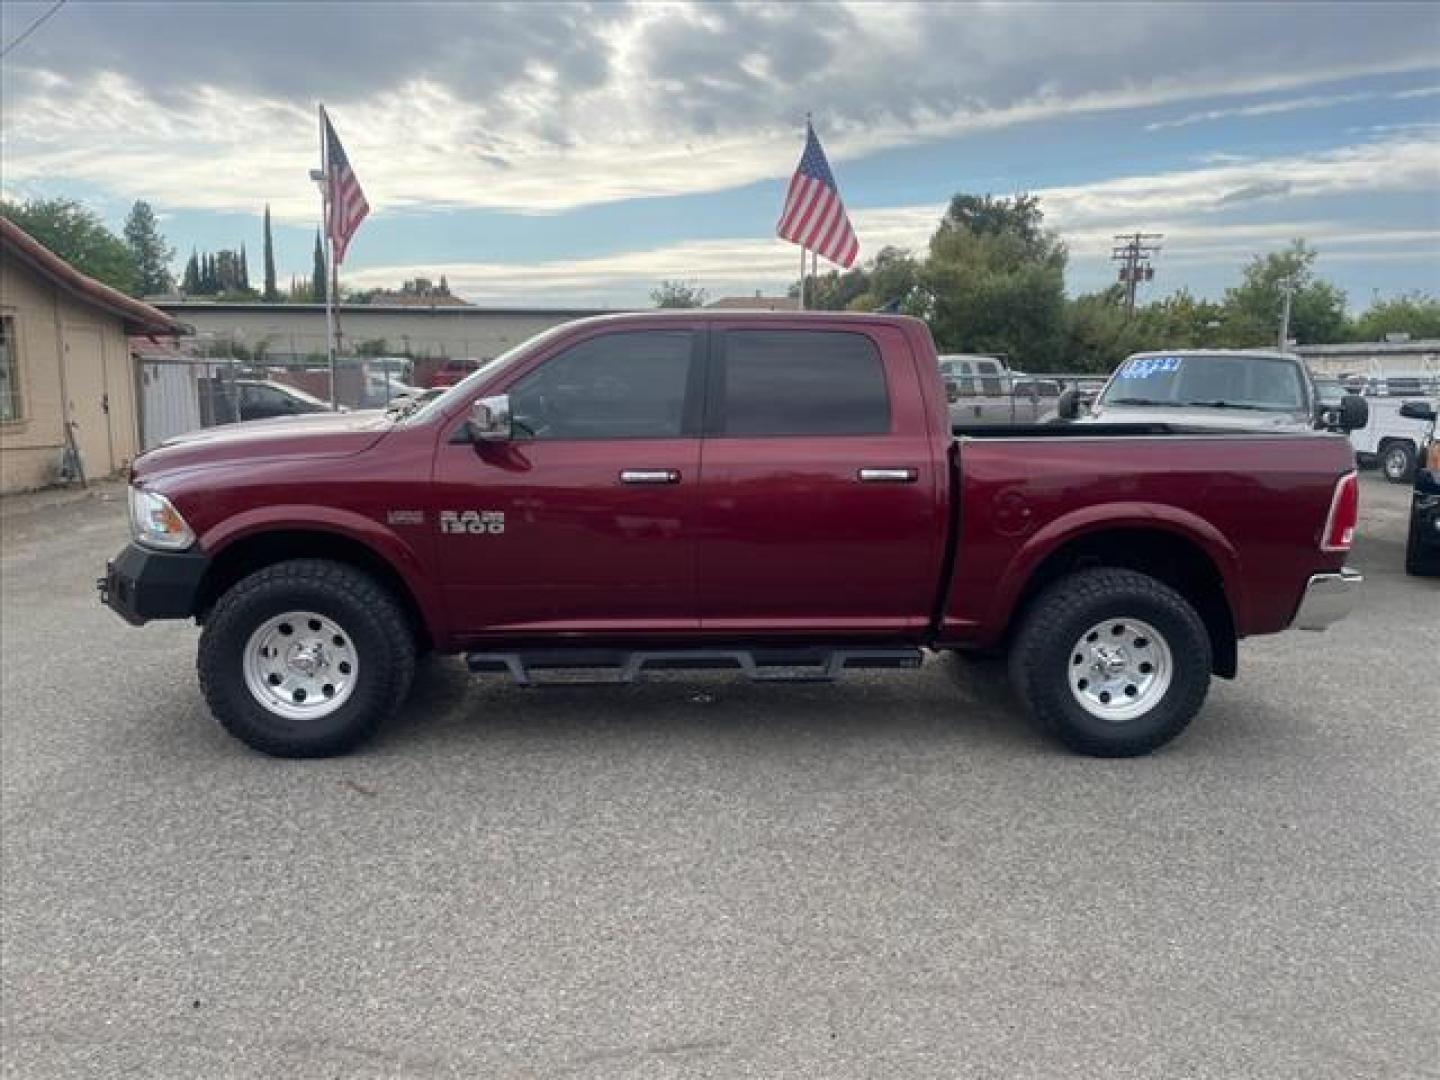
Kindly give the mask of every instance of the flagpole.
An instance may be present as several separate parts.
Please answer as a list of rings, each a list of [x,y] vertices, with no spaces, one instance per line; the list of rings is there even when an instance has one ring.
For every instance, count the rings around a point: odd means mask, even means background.
[[[799,306],[801,311],[806,310],[806,248],[800,242],[800,286],[799,290],[800,302]],[[805,132],[808,145],[812,119],[811,113],[808,109],[805,115]]]
[[[322,230],[324,238],[323,250],[327,268],[331,274],[331,283],[326,289],[325,305],[326,315],[326,335],[330,390],[330,401],[332,409],[338,407],[336,376],[336,328],[334,308],[334,289],[333,254],[329,216],[329,198],[330,180],[327,141],[325,134],[325,110],[322,102],[319,106],[319,127],[321,158]]]

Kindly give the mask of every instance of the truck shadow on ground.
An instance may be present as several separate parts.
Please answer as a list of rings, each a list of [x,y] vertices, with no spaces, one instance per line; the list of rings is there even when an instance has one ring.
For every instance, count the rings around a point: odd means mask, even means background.
[[[930,658],[920,672],[853,673],[834,683],[753,683],[734,673],[661,673],[634,685],[520,687],[498,677],[474,677],[457,658],[432,658],[423,663],[407,706],[385,725],[373,746],[382,753],[411,744],[458,743],[485,737],[599,733],[637,737],[711,734],[804,737],[821,734],[890,740],[910,736],[944,741],[957,736],[977,744],[1049,753],[1055,750],[1031,725],[1005,683],[1003,663],[972,664],[943,656]]]

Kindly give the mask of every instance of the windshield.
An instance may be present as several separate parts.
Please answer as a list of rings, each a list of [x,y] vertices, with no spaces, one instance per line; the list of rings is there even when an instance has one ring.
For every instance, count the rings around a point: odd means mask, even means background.
[[[495,359],[485,362],[463,379],[428,400],[412,399],[417,403],[400,417],[411,422],[424,420],[448,413],[456,403],[471,396],[481,378],[488,378],[568,328],[570,324],[564,323],[551,328],[514,346]]]
[[[1304,413],[1308,407],[1300,366],[1295,361],[1279,357],[1227,355],[1183,354],[1166,356],[1142,356],[1129,358],[1118,370],[1101,397],[1100,406],[1223,407]]]

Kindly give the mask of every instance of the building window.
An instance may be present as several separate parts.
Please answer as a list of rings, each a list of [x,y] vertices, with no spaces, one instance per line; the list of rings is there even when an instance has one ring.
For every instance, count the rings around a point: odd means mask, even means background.
[[[0,423],[13,422],[23,419],[24,414],[19,377],[19,362],[15,336],[15,326],[13,317],[0,317]]]

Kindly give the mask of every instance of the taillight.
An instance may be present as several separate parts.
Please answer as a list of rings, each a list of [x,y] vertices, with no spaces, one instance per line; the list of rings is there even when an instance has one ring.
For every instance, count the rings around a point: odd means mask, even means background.
[[[1358,520],[1359,502],[1358,473],[1352,470],[1337,481],[1320,543],[1320,550],[1331,553],[1349,551],[1352,545]]]

